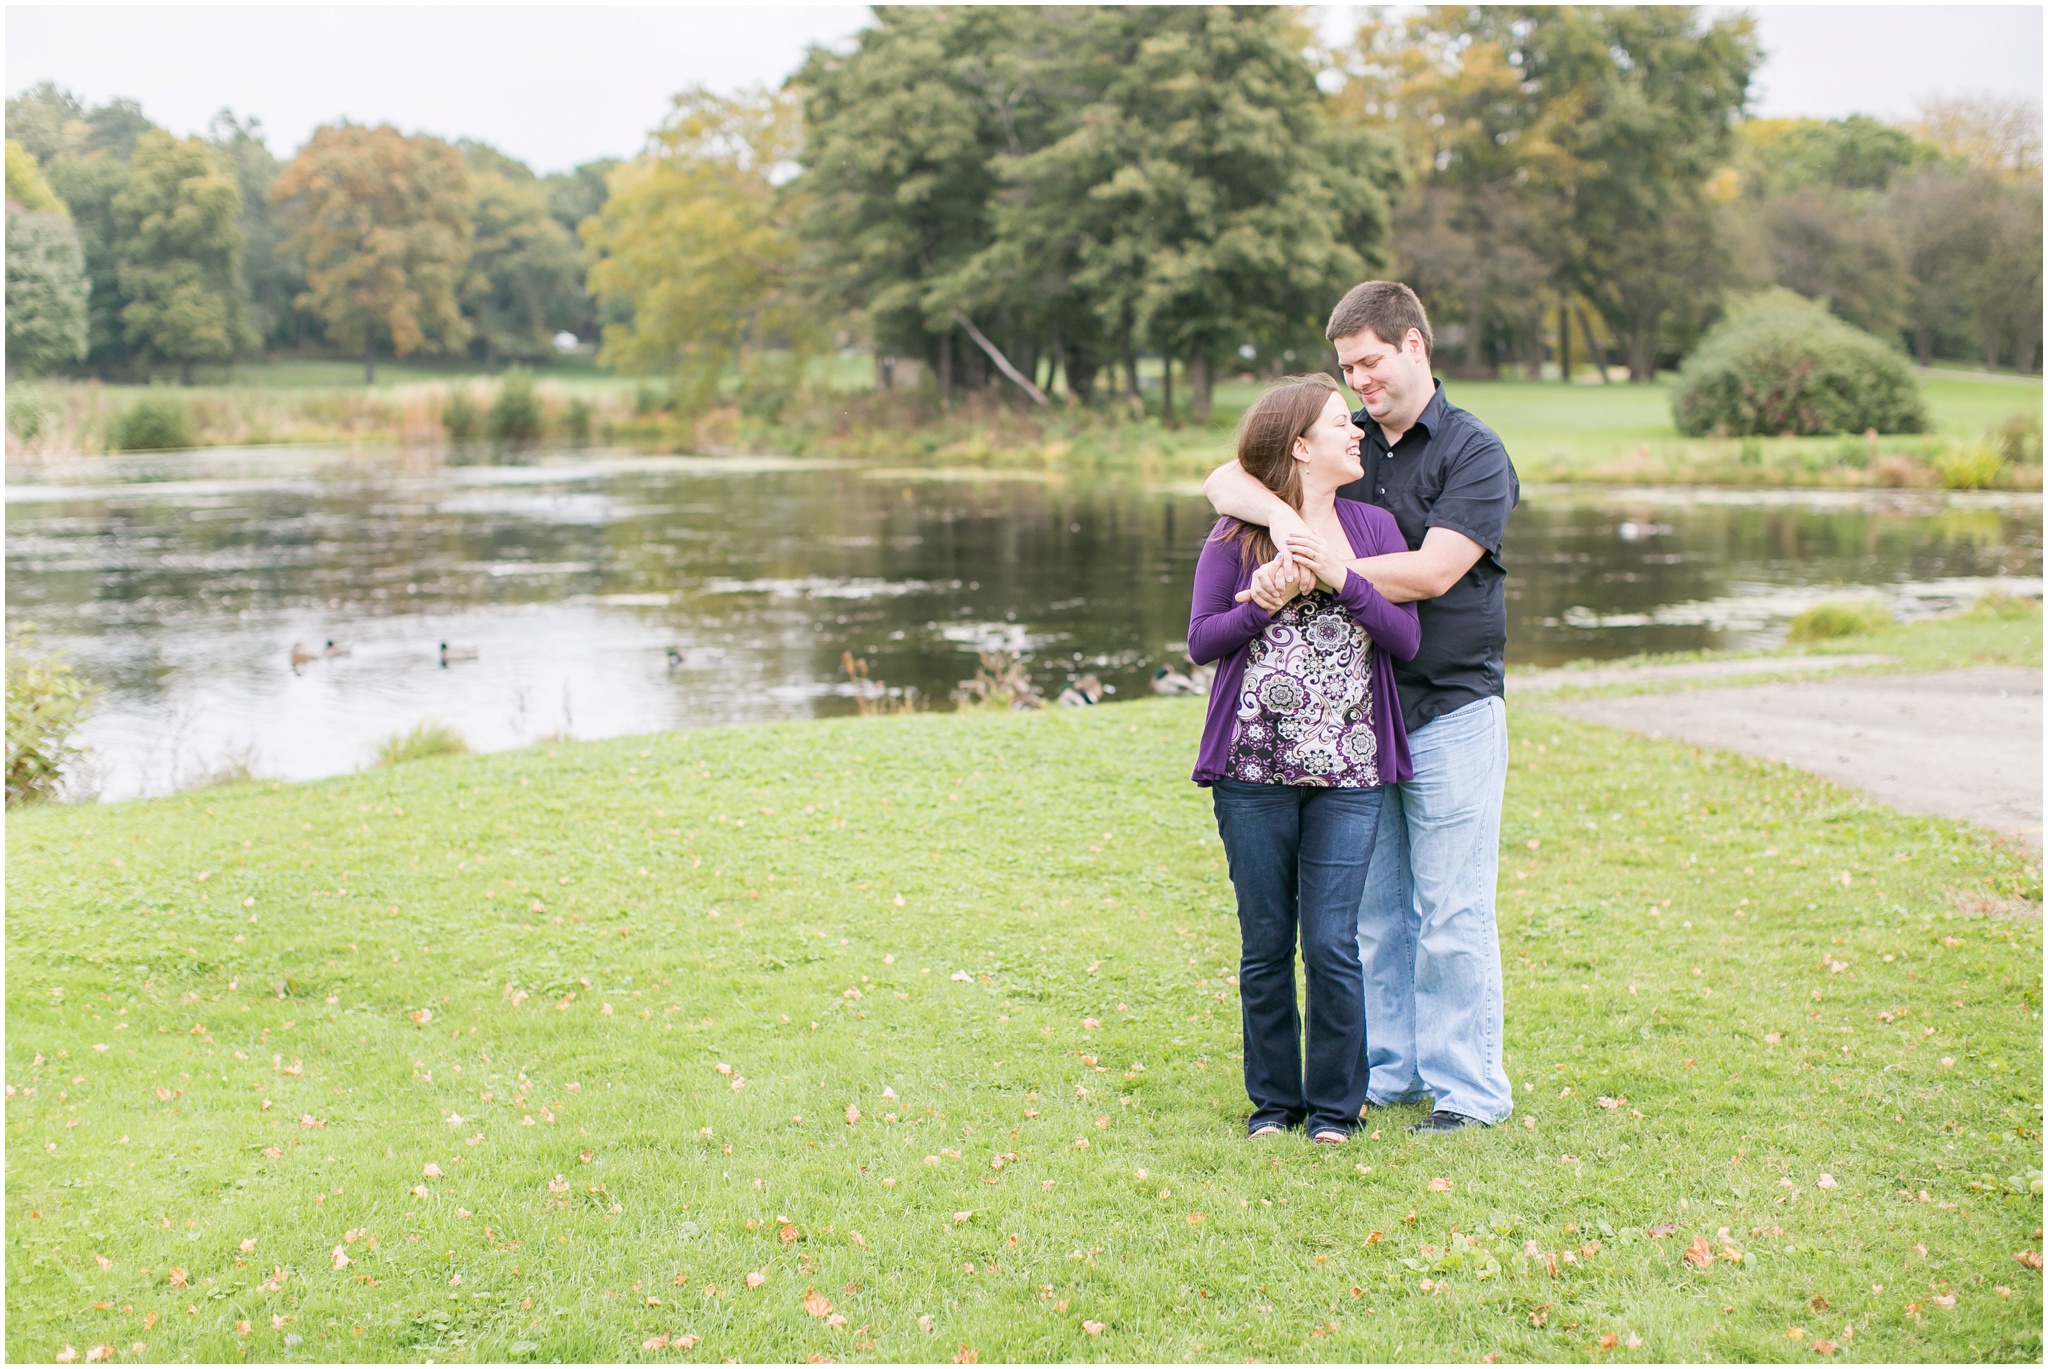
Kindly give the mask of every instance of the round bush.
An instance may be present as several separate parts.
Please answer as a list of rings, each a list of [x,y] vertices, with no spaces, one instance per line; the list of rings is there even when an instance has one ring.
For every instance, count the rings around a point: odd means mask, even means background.
[[[507,372],[498,388],[498,393],[486,417],[487,432],[498,441],[534,439],[540,437],[543,426],[543,415],[531,375],[522,368],[514,367]]]
[[[1925,405],[1906,356],[1896,348],[1829,315],[1824,306],[1777,289],[1751,299],[1712,329],[1682,366],[1672,410],[1679,430],[1690,436],[1756,436],[1922,432],[1928,427]]]
[[[1871,634],[1891,625],[1894,619],[1884,604],[1873,601],[1837,600],[1824,602],[1793,616],[1788,626],[1787,641],[1793,643],[1812,642]]]
[[[126,451],[168,450],[193,447],[194,443],[192,416],[189,407],[182,398],[167,392],[153,392],[144,395],[117,417],[113,425],[112,444],[116,449]]]

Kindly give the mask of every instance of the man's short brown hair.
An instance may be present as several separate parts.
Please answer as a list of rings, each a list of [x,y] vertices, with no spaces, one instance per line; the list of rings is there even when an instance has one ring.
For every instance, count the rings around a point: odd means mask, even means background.
[[[1392,281],[1368,281],[1351,288],[1332,310],[1326,330],[1326,340],[1333,341],[1370,331],[1382,341],[1396,347],[1402,346],[1409,329],[1420,332],[1426,358],[1433,355],[1433,335],[1423,307],[1415,292],[1403,283]]]

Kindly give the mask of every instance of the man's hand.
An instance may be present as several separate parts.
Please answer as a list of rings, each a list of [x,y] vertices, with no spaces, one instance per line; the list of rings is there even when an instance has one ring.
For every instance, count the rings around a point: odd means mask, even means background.
[[[1285,550],[1285,541],[1290,535],[1307,532],[1307,526],[1297,511],[1287,504],[1233,460],[1217,468],[1205,481],[1204,493],[1218,513],[1248,525],[1266,528],[1278,550],[1278,559],[1284,569],[1295,569],[1293,556]],[[1303,573],[1300,578],[1301,591],[1305,592],[1313,586],[1312,573]],[[1250,595],[1239,595],[1240,602]]]

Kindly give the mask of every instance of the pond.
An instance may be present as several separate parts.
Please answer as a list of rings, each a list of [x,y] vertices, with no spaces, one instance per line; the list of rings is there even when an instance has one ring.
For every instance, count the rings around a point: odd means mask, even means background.
[[[869,685],[944,707],[985,650],[1016,650],[1046,695],[1092,671],[1122,699],[1146,694],[1155,668],[1181,666],[1192,567],[1212,518],[1194,489],[1002,473],[867,468],[787,459],[670,457],[618,452],[524,454],[287,448],[18,464],[8,470],[7,617],[69,653],[104,695],[80,739],[94,749],[80,788],[109,799],[176,791],[233,770],[300,780],[364,767],[380,739],[427,718],[456,727],[477,750],[740,721],[852,713],[863,690],[842,668],[845,655],[863,659]],[[1528,490],[1509,532],[1510,665],[1775,642],[1792,612],[1847,589],[1882,594],[1905,618],[1965,605],[1992,582],[2038,594],[2041,560],[2039,497],[1540,488]],[[317,652],[331,641],[346,652],[293,663],[295,643]]]

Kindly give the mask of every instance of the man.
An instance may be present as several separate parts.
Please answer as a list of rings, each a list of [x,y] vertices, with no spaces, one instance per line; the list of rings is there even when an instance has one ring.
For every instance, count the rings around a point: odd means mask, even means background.
[[[1433,1101],[1433,1112],[1410,1131],[1444,1132],[1498,1123],[1512,1111],[1512,1089],[1504,1071],[1502,981],[1494,908],[1507,747],[1503,693],[1506,626],[1501,541],[1519,494],[1518,478],[1499,438],[1474,416],[1449,404],[1431,372],[1432,332],[1417,295],[1399,282],[1370,281],[1353,288],[1335,307],[1326,330],[1345,379],[1363,403],[1352,419],[1363,431],[1364,476],[1338,493],[1391,511],[1411,550],[1350,561],[1389,601],[1418,603],[1421,651],[1395,668],[1415,778],[1390,788],[1382,806],[1375,855],[1359,912],[1359,943],[1365,969],[1369,1106]],[[1232,462],[1210,475],[1204,490],[1219,512],[1269,529],[1280,552],[1310,534],[1296,512]]]

